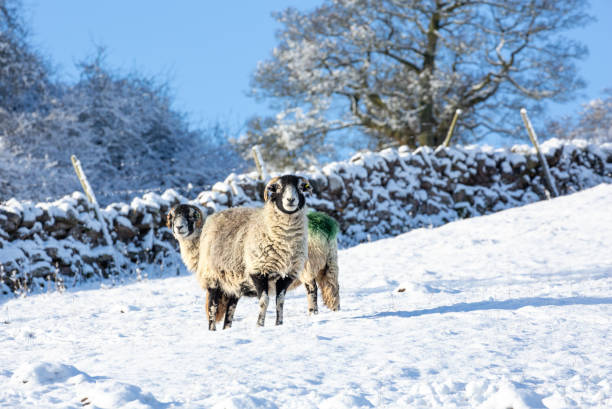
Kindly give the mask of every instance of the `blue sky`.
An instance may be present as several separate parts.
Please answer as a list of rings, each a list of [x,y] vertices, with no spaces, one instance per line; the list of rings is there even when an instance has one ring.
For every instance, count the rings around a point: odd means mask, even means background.
[[[124,1],[112,0],[98,1],[76,0],[24,0],[35,45],[56,64],[58,71],[66,79],[74,79],[76,75],[75,62],[93,53],[96,44],[107,46],[108,64],[125,71],[136,70],[169,78],[176,108],[188,113],[195,124],[204,124],[218,120],[229,123],[235,128],[250,116],[267,109],[247,96],[250,76],[259,61],[268,57],[276,43],[274,33],[278,26],[271,16],[271,12],[292,6],[307,10],[319,4],[322,0],[279,0],[223,2],[219,1],[182,1],[138,0]],[[586,44],[590,51],[589,57],[579,63],[580,71],[588,84],[583,96],[563,105],[551,104],[551,114],[570,113],[580,109],[580,104],[600,96],[603,89],[612,86],[612,0],[591,0],[592,12],[598,20],[587,27],[568,34]]]
[[[308,8],[320,4],[319,0],[278,0],[225,2],[221,1],[177,1],[173,2],[154,0],[104,1],[68,0],[24,0],[26,11],[34,44],[57,66],[57,70],[66,79],[75,79],[77,75],[76,62],[93,53],[97,44],[107,46],[107,61],[111,67],[127,71],[135,69],[141,72],[169,78],[177,108],[189,114],[194,122],[229,121],[234,125],[265,109],[265,104],[259,104],[245,95],[249,88],[250,77],[258,61],[267,58],[276,44],[274,34],[278,26],[270,13],[289,7]]]

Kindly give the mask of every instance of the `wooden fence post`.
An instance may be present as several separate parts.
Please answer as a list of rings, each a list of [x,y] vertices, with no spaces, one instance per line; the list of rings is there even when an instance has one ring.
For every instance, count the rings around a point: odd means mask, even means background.
[[[559,195],[551,175],[546,159],[542,153],[539,144],[537,136],[534,130],[525,108],[521,108],[520,113],[528,133],[530,139],[535,148],[539,158],[539,160],[543,168],[544,178],[549,191],[553,197],[558,197]]]
[[[455,125],[459,115],[462,113],[462,109],[457,109],[454,115],[446,137],[442,145],[442,146],[447,147],[448,147],[452,136],[454,132]]]
[[[252,147],[252,153],[257,170],[258,171],[260,180],[264,181],[265,182],[269,177],[265,166],[265,162],[264,162],[258,145],[256,145]]]
[[[113,243],[108,231],[106,223],[101,213],[97,200],[93,191],[85,175],[80,162],[75,155],[71,155],[71,159],[76,173],[88,199],[93,206],[96,216],[101,224],[102,228],[102,232],[107,245],[113,248]]]

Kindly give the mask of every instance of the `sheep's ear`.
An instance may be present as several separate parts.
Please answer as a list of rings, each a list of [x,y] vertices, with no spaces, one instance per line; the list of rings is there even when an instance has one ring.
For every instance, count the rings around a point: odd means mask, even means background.
[[[172,227],[172,221],[174,214],[174,212],[175,208],[173,207],[168,213],[166,219],[166,226],[171,229]]]
[[[268,202],[269,193],[270,191],[274,192],[276,190],[276,186],[279,179],[278,177],[275,177],[268,182],[264,190],[264,202]]]
[[[301,178],[301,187],[303,191],[303,192],[307,192],[311,194],[312,194],[313,190],[313,188],[309,181],[305,178]]]
[[[200,210],[199,208],[195,208],[196,214],[195,212],[196,218],[196,226],[199,230],[200,229],[203,227],[203,214]]]

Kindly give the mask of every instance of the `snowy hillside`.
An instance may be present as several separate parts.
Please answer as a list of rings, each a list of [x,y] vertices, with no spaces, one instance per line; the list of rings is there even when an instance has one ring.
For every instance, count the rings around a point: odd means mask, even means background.
[[[331,408],[381,407],[400,408],[612,408],[612,211],[612,185],[602,185],[572,195],[449,224],[435,229],[420,229],[395,237],[340,251],[341,312],[333,313],[323,307],[319,316],[307,317],[304,289],[290,293],[285,304],[285,326],[256,328],[256,300],[241,299],[232,329],[209,333],[204,322],[203,295],[192,276],[147,280],[116,288],[79,287],[66,292],[0,299],[0,407],[17,408]]]

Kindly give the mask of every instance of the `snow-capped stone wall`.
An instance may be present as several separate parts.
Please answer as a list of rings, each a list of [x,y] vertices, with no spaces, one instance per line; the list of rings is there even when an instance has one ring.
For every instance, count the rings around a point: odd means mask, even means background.
[[[311,180],[316,192],[309,206],[334,216],[341,224],[340,244],[344,247],[401,233],[419,227],[440,225],[456,219],[481,215],[547,198],[536,153],[527,146],[517,146],[510,150],[474,146],[433,149],[423,148],[413,151],[403,148],[356,154],[350,161],[332,163],[316,171],[302,173]],[[12,199],[0,205],[0,292],[27,292],[52,287],[60,288],[95,277],[121,278],[125,274],[137,275],[176,274],[183,269],[175,240],[165,225],[165,216],[172,205],[189,201],[172,190],[160,195],[150,193],[126,203],[114,203],[101,210],[114,240],[114,247],[105,246],[101,226],[85,196],[78,192],[51,203],[22,202]],[[563,142],[553,140],[543,144],[542,148],[560,193],[566,194],[602,183],[612,183],[612,144],[590,145],[583,141]],[[208,214],[233,206],[260,206],[263,183],[252,173],[240,175],[233,174],[190,202],[203,206]]]

